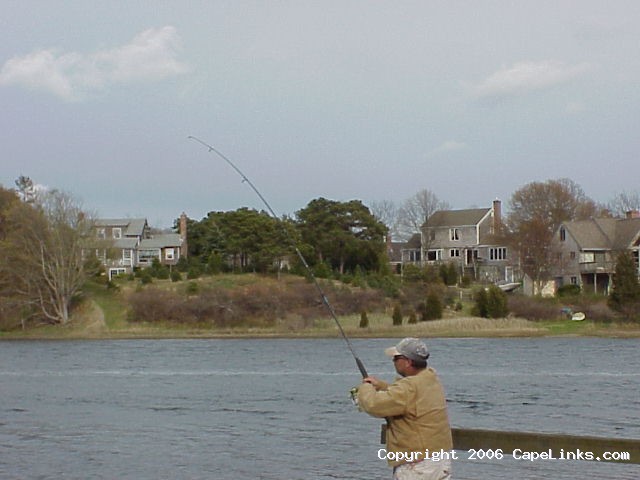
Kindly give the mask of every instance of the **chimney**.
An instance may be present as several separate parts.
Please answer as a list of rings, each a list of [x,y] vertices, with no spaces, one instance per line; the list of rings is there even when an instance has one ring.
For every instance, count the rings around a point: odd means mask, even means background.
[[[188,256],[187,239],[187,216],[184,212],[180,215],[179,224],[179,233],[181,241],[180,252],[180,256],[185,258]]]
[[[635,219],[640,218],[640,211],[638,210],[630,210],[626,212],[625,212],[627,220],[628,219]]]
[[[498,198],[493,201],[493,232],[496,236],[502,232],[501,207],[501,202]]]

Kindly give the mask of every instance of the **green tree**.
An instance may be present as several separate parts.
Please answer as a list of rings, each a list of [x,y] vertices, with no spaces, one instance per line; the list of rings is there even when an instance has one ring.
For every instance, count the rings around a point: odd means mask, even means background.
[[[608,302],[610,307],[615,310],[624,314],[628,317],[636,315],[640,306],[640,284],[638,280],[638,267],[632,255],[629,251],[624,251],[619,253],[617,257],[612,291]]]
[[[310,264],[328,262],[334,270],[338,271],[341,275],[348,271],[353,272],[358,265],[367,272],[380,270],[386,266],[385,243],[384,239],[388,229],[372,215],[367,207],[357,200],[345,202],[339,202],[320,198],[311,201],[305,208],[296,212],[297,225],[301,235],[302,242],[312,247],[314,254],[313,258],[308,259]]]
[[[223,259],[228,259],[234,269],[264,272],[280,264],[282,260],[291,250],[290,243],[296,239],[295,229],[289,221],[275,219],[267,213],[245,208],[226,212],[211,212],[199,222],[187,221],[187,228],[189,239],[189,258],[199,258],[202,266],[214,273],[223,267]]]

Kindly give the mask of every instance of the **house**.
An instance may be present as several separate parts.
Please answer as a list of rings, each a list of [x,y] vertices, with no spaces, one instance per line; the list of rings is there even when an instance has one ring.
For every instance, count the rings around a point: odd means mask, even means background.
[[[502,230],[501,209],[501,200],[494,200],[491,207],[456,210],[438,210],[430,216],[422,227],[421,239],[422,247],[422,256],[424,263],[433,264],[453,262],[459,266],[461,274],[469,275],[476,279],[493,282],[514,281],[514,272],[510,257],[509,248],[498,241],[497,237]]]
[[[122,219],[98,219],[95,224],[97,245],[96,256],[105,265],[109,279],[118,274],[132,273],[135,268],[143,268],[151,266],[155,258],[163,265],[173,265],[177,264],[181,256],[186,256],[186,216],[183,212],[180,218],[179,233],[153,234],[145,218]]]
[[[386,239],[387,254],[392,272],[398,274],[402,274],[402,266],[408,264],[422,264],[421,234],[415,234],[407,241],[400,242],[391,240],[391,235],[388,235]]]
[[[627,213],[626,218],[596,218],[562,223],[555,233],[553,243],[557,259],[556,267],[554,273],[556,287],[571,284],[580,286],[583,291],[604,294],[608,294],[612,284],[612,277],[615,271],[616,257],[618,252],[626,250],[631,251],[640,276],[640,263],[639,259],[640,241],[640,212],[632,211]]]

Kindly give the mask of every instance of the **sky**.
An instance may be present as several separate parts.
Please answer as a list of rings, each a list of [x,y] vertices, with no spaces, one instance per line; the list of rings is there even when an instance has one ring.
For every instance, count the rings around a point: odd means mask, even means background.
[[[0,0],[0,185],[10,189],[19,175],[28,176],[37,184],[70,192],[86,209],[103,218],[146,217],[152,227],[169,228],[182,212],[198,221],[210,211],[228,211],[243,207],[265,209],[263,202],[227,163],[188,136],[195,136],[214,147],[238,166],[279,215],[291,215],[319,196],[337,201],[362,200],[366,205],[388,199],[399,204],[425,188],[455,208],[488,207],[496,197],[507,206],[513,192],[531,182],[570,177],[595,201],[607,202],[620,192],[638,192],[640,139],[640,2],[635,0],[437,1],[270,0],[150,1]]]

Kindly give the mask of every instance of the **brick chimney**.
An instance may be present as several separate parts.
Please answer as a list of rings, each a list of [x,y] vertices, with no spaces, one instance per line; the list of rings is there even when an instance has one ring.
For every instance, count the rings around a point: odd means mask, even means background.
[[[498,198],[493,201],[493,233],[497,235],[501,233],[502,231],[501,208],[501,202]]]
[[[188,257],[187,238],[187,216],[184,212],[180,215],[179,224],[179,233],[181,241],[180,252],[181,257]]]
[[[640,211],[638,210],[630,210],[626,212],[625,212],[627,220],[628,219],[633,219],[640,218]]]

